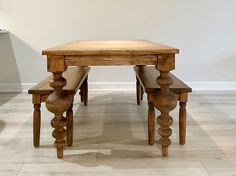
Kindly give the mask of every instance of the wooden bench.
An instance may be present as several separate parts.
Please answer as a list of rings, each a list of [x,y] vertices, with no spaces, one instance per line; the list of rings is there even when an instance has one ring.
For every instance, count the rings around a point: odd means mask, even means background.
[[[135,65],[134,70],[136,74],[136,88],[137,102],[138,106],[143,98],[143,96],[144,90],[147,94],[148,104],[149,107],[148,112],[148,134],[149,144],[152,145],[154,144],[155,136],[154,138],[155,130],[155,112],[154,107],[151,101],[152,94],[154,94],[161,89],[160,88],[156,83],[156,79],[159,75],[160,74],[158,70],[156,70],[154,66],[136,66]],[[179,142],[182,146],[183,145],[185,144],[186,134],[186,106],[188,99],[188,93],[193,91],[192,90],[192,89],[186,85],[186,84],[170,73],[170,77],[171,76],[173,80],[173,84],[170,86],[170,90],[176,95],[177,99],[179,102],[180,109],[179,110]]]
[[[41,113],[40,109],[41,107],[41,103],[46,101],[47,97],[52,93],[53,93],[53,89],[50,87],[49,83],[53,76],[49,76],[28,91],[29,94],[32,94],[32,102],[34,107],[33,118],[33,142],[35,147],[38,147],[40,144],[40,133]],[[74,96],[78,90],[79,88],[80,90],[81,101],[84,102],[84,105],[87,106],[88,96],[88,88],[87,79],[90,68],[88,67],[68,67],[68,69],[64,72],[63,77],[66,78],[67,82],[66,86],[64,87],[64,91],[74,97]],[[67,124],[66,129],[67,127],[67,144],[68,146],[72,146],[73,140],[73,103],[72,103],[70,107],[67,111],[66,114]]]

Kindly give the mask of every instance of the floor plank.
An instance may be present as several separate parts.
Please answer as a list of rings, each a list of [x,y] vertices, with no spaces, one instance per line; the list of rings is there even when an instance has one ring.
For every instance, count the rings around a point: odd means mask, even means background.
[[[136,101],[135,92],[128,91],[106,92],[89,92],[89,105],[86,107],[80,103],[78,94],[75,98],[74,109],[74,143],[73,147],[67,147],[64,158],[60,160],[56,158],[56,152],[53,146],[53,139],[51,135],[52,129],[50,125],[52,114],[47,111],[44,105],[42,107],[42,119],[41,142],[40,148],[34,148],[32,145],[32,110],[31,97],[25,93],[0,93],[0,175],[8,176],[30,176],[43,175],[48,176],[59,175],[57,176],[67,175],[96,176],[114,175],[116,176],[128,174],[136,176],[150,175],[161,176],[174,175],[182,176],[186,175],[199,176],[219,175],[226,176],[231,176],[236,174],[236,91],[194,91],[189,98],[187,120],[187,140],[184,146],[178,145],[178,109],[174,110],[171,114],[174,118],[172,141],[170,148],[170,154],[168,158],[161,157],[161,152],[160,147],[157,143],[153,146],[147,145],[147,106],[146,95],[141,106],[136,106]],[[158,140],[158,134],[154,137]]]

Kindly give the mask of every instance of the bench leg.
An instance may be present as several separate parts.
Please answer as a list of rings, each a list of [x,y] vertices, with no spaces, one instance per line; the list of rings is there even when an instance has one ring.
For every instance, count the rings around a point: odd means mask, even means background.
[[[180,105],[179,112],[179,142],[182,146],[183,145],[185,144],[186,136],[186,104],[188,103],[184,102],[180,102],[179,105]]]
[[[148,135],[149,145],[154,145],[155,141],[155,112],[154,108],[153,103],[149,102],[148,105],[149,106],[148,113]]]
[[[41,109],[41,104],[34,104],[33,120],[33,142],[35,147],[39,147],[40,143],[40,132],[41,118],[41,114],[40,107]]]
[[[80,88],[80,93],[79,91],[81,102],[84,102],[84,90],[83,86],[84,88],[84,83],[83,83]]]
[[[83,95],[84,105],[87,106],[88,102],[88,78],[86,77],[83,84],[84,84],[83,87]]]
[[[137,77],[136,78],[136,95],[137,101],[137,105],[140,105],[141,101],[141,95],[142,97],[141,92],[141,85]]]
[[[141,102],[143,100],[144,90],[142,86],[141,87]]]
[[[66,113],[67,125],[66,127],[67,131],[67,146],[72,146],[73,142],[73,102],[72,104],[69,109],[68,109]]]

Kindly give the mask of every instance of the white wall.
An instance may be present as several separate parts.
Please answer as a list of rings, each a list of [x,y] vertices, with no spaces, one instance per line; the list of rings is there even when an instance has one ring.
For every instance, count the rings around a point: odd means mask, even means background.
[[[176,69],[174,73],[186,82],[194,82],[193,86],[198,87],[202,85],[209,89],[213,88],[221,82],[228,83],[221,85],[236,88],[236,1],[234,0],[20,0],[0,0],[0,26],[7,28],[10,32],[10,39],[0,34],[0,43],[12,42],[12,49],[0,48],[0,53],[12,51],[14,55],[14,64],[16,80],[25,83],[33,83],[38,81],[48,74],[46,70],[46,59],[41,56],[41,50],[66,42],[79,39],[81,40],[92,39],[100,40],[121,39],[148,39],[174,46],[180,49],[180,53],[177,58],[176,63]],[[131,68],[125,67],[101,67],[97,68],[93,68],[90,77],[90,82],[134,82],[134,75]],[[0,76],[0,83],[8,83],[6,76],[12,77],[6,70],[10,71],[10,64],[1,64],[9,61],[1,55]],[[2,69],[7,65],[8,69]]]

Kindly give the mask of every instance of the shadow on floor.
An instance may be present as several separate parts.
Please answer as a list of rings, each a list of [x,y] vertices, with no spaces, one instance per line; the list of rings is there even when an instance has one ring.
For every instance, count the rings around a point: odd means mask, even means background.
[[[173,142],[170,148],[170,153],[168,158],[164,159],[161,155],[160,145],[149,146],[147,142],[147,125],[146,121],[147,115],[147,105],[143,102],[140,107],[134,104],[130,104],[123,100],[127,99],[127,101],[133,100],[135,103],[135,96],[127,94],[124,95],[113,93],[96,97],[96,101],[90,98],[88,107],[84,107],[81,104],[75,114],[74,135],[74,146],[66,150],[70,150],[73,154],[65,155],[63,161],[77,164],[88,167],[109,166],[113,168],[128,169],[152,168],[163,162],[174,161],[178,164],[179,159],[181,162],[198,161],[220,161],[231,162],[225,155],[224,153],[193,118],[188,114],[188,134],[185,146],[180,146],[178,143],[178,110],[173,113],[175,123],[172,127],[175,134],[171,138]],[[72,151],[81,151],[80,154],[74,154]],[[138,119],[134,119],[136,115]]]
[[[4,121],[0,120],[0,134],[2,132],[6,125],[6,123]]]
[[[21,93],[0,93],[0,107],[4,105],[4,104],[8,102],[14,98]]]
[[[5,33],[0,35],[0,51],[1,49],[0,56],[0,77],[1,89],[4,89],[4,91],[11,89],[17,90],[20,91],[22,90],[21,84],[21,80],[17,63],[15,50],[14,45],[14,41],[12,41],[12,38],[10,33]]]
[[[10,101],[20,93],[0,93],[0,116],[1,118],[1,113],[4,113],[4,108],[2,108],[2,106]],[[0,133],[1,133],[6,125],[5,121],[2,120],[4,119],[0,119]]]

